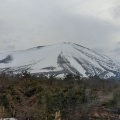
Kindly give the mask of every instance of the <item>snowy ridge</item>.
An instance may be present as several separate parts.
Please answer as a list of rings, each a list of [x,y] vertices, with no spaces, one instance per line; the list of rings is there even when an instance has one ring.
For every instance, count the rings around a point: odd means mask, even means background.
[[[117,77],[117,79],[120,75],[119,70],[120,72],[120,64],[117,62],[106,56],[95,52],[89,49],[84,47],[77,44],[71,43],[62,43],[60,44],[53,45],[47,46],[40,46],[26,50],[12,52],[4,53],[0,54],[0,70],[3,71],[9,72],[18,73],[24,70],[27,70],[32,73],[37,74],[53,75],[62,77],[63,76],[66,74],[72,73],[75,74],[76,72],[80,74],[80,75],[84,77],[97,75],[103,78]]]

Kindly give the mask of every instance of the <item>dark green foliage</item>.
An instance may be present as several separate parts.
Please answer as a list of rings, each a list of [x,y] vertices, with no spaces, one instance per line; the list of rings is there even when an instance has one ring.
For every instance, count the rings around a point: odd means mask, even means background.
[[[6,95],[0,95],[0,105],[5,107],[7,110],[9,106],[9,102],[8,99]]]
[[[24,93],[25,96],[30,97],[34,95],[36,91],[36,88],[35,88],[31,86],[27,88]]]

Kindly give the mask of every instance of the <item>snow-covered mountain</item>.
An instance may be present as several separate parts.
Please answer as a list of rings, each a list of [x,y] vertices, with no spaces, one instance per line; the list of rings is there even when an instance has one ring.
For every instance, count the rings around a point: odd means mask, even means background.
[[[58,77],[61,77],[65,75],[66,74],[71,73],[75,74],[76,72],[83,76],[84,77],[97,75],[103,78],[118,77],[120,76],[120,65],[119,63],[104,55],[98,53],[89,49],[84,47],[77,44],[71,43],[63,43],[59,44],[46,46],[40,46],[33,48],[25,50],[11,52],[5,53],[1,53],[0,56],[0,70],[3,71],[7,71],[16,73],[20,72],[24,70],[28,70],[29,72],[37,74],[40,73],[47,75],[51,75],[52,74]]]

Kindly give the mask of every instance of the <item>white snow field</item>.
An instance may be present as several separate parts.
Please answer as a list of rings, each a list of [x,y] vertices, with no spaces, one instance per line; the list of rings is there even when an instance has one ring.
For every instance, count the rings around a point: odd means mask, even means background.
[[[54,75],[60,77],[65,76],[63,75],[71,73],[75,74],[76,72],[80,74],[81,76],[85,77],[97,75],[103,78],[107,78],[119,76],[120,75],[119,70],[120,72],[120,64],[117,62],[106,56],[95,52],[89,49],[74,43],[62,43],[53,45],[45,46],[40,46],[25,50],[11,52],[3,53],[0,54],[0,71],[12,72],[16,74],[24,70],[26,70],[31,73],[37,74]]]

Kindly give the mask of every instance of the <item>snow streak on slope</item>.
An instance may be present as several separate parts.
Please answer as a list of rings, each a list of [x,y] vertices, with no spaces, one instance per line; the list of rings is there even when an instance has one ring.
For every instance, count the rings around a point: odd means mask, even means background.
[[[17,73],[22,71],[23,70],[28,70],[29,72],[37,74],[40,73],[47,75],[51,75],[52,74],[56,76],[62,76],[66,74],[72,73],[75,74],[76,72],[85,77],[97,75],[104,78],[108,78],[112,76],[114,76],[118,77],[119,75],[120,68],[120,64],[116,62],[115,62],[110,58],[104,55],[99,54],[89,49],[79,45],[72,43],[61,43],[61,44],[46,46],[41,46],[26,50],[21,51],[17,51],[8,53],[0,54],[0,67],[1,71],[7,71]]]

